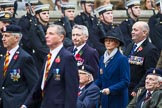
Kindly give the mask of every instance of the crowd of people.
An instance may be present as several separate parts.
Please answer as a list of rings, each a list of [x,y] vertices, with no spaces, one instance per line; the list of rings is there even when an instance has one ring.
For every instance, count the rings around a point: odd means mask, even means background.
[[[42,4],[39,0],[23,1],[27,13],[19,19],[15,18],[18,3],[17,2],[5,0],[6,1],[0,1],[0,80],[0,108],[156,108],[162,108],[162,33],[162,0],[145,0],[146,6],[145,8],[154,10],[154,15],[149,18],[148,22],[141,21],[139,20],[141,13],[141,0],[130,0],[126,1],[125,6],[128,18],[120,23],[119,25],[114,25],[113,10],[113,4],[108,0],[101,0],[101,5],[95,8],[94,7],[95,0],[80,0],[80,5],[82,10],[79,14],[75,16],[76,6],[73,4],[56,0],[59,5],[58,5],[57,9],[61,10],[62,15],[61,18],[54,22],[50,22],[50,17],[49,12],[50,8],[50,4]],[[155,9],[159,12],[155,13]],[[99,15],[97,17],[95,12]]]

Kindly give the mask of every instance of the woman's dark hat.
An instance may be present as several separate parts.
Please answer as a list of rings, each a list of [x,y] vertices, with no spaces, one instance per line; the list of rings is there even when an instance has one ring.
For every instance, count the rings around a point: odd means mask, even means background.
[[[107,35],[100,39],[101,44],[102,43],[104,43],[105,39],[105,38],[109,38],[118,40],[120,42],[120,46],[123,46],[124,44],[123,36],[121,31],[119,27],[117,27],[113,29],[112,30],[107,32],[106,34]]]

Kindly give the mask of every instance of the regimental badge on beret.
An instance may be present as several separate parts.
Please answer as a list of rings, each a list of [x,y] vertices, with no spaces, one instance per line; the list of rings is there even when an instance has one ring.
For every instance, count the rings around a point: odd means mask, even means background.
[[[84,70],[84,65],[82,65],[82,70]]]
[[[153,74],[156,74],[155,68],[153,71]]]

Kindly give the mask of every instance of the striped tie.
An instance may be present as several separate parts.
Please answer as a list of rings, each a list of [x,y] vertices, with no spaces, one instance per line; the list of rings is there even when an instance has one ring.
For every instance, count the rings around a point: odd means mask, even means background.
[[[48,75],[50,69],[51,59],[52,54],[50,53],[48,53],[47,58],[45,71],[44,80],[44,86],[42,87],[45,87],[46,83],[46,82]],[[44,97],[44,88],[42,91],[42,97]]]
[[[11,53],[7,52],[5,58],[4,69],[2,70],[4,70],[3,75],[5,78],[6,74],[9,64],[9,56],[10,54]]]
[[[46,68],[45,73],[45,79],[44,77],[46,83],[46,80],[48,76],[49,71],[51,62],[51,58],[52,54],[50,52],[47,56]]]

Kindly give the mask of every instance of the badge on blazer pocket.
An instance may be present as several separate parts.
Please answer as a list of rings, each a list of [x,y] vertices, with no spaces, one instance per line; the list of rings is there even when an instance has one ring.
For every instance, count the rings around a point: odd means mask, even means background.
[[[57,68],[53,70],[54,75],[54,79],[57,81],[60,81],[61,79],[60,70],[61,69]]]
[[[14,82],[19,80],[21,76],[20,75],[20,69],[13,69],[11,70],[10,71],[10,76],[11,78]]]
[[[104,74],[103,73],[103,69],[101,67],[100,69],[100,75]]]

